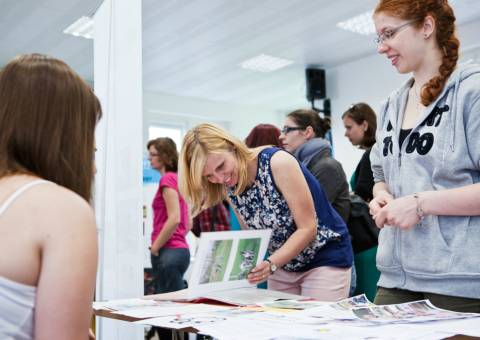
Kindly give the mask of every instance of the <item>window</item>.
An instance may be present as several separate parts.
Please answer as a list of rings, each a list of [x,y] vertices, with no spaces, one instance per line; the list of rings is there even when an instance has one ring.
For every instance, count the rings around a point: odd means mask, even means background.
[[[179,126],[156,125],[150,125],[148,129],[148,141],[160,137],[169,137],[175,142],[177,146],[177,150],[180,150],[182,141],[183,133],[183,128]]]

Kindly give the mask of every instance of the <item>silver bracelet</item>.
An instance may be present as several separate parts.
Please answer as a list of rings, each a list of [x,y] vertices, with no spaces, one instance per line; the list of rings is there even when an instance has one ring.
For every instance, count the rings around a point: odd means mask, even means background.
[[[424,219],[425,215],[423,209],[421,208],[419,200],[420,198],[418,193],[414,193],[413,196],[415,198],[416,202],[416,212],[421,222]]]

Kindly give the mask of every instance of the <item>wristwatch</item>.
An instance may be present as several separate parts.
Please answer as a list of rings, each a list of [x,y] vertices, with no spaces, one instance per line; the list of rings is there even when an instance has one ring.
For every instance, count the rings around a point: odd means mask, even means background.
[[[264,260],[267,261],[270,265],[270,270],[271,274],[274,274],[277,269],[277,267],[271,260],[267,258],[267,259]]]

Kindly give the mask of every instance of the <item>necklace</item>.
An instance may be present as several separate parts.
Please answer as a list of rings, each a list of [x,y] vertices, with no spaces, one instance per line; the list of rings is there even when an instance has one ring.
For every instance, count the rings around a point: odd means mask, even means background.
[[[422,104],[420,97],[420,88],[417,92],[417,87],[415,82],[411,88],[414,96],[414,100],[416,104],[416,109],[417,113],[422,114],[424,111],[426,107]]]

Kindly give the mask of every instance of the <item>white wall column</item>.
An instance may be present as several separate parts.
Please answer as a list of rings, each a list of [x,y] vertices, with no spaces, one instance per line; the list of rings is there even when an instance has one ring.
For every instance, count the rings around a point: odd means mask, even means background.
[[[139,0],[129,1],[105,0],[94,16],[94,79],[95,91],[102,103],[103,117],[97,129],[96,138],[97,151],[96,160],[98,169],[95,186],[95,206],[99,230],[100,258],[97,283],[96,300],[103,300],[143,296],[143,276],[142,173],[142,124],[142,6]],[[124,322],[97,317],[97,338],[101,340],[132,339],[143,339],[143,327]]]

